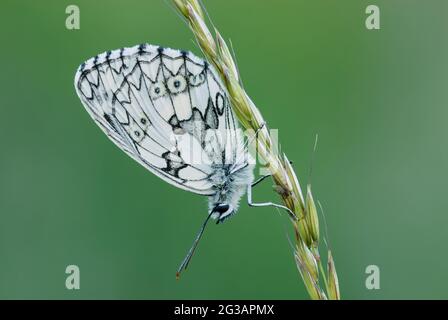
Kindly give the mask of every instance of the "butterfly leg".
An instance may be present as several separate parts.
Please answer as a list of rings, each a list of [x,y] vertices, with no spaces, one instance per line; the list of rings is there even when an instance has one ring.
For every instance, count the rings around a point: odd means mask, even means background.
[[[294,220],[297,220],[297,218],[293,211],[288,208],[285,206],[278,204],[277,204],[270,202],[258,203],[254,203],[252,200],[252,189],[253,187],[261,182],[268,177],[270,177],[270,175],[265,175],[260,178],[250,185],[248,185],[247,192],[247,197],[248,205],[254,207],[258,207],[271,206],[277,208],[286,210],[291,218]]]
[[[273,176],[270,174],[266,175],[265,175],[259,178],[254,182],[252,183],[251,187],[255,187],[256,185],[260,183],[267,178]]]
[[[272,174],[269,174],[262,176],[255,181],[253,182],[251,186],[254,187],[263,181],[267,178],[272,176]],[[294,163],[291,161],[288,162],[292,165]]]

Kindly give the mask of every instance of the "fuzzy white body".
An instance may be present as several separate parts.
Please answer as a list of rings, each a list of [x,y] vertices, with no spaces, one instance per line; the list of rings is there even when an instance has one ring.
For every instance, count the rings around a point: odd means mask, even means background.
[[[210,211],[219,204],[226,204],[230,207],[228,211],[221,215],[217,213],[212,214],[212,218],[223,221],[237,212],[240,200],[243,196],[248,188],[252,183],[254,178],[253,173],[254,165],[248,165],[236,171],[232,172],[230,167],[222,167],[216,168],[216,173],[214,177],[212,177],[215,182],[216,192],[214,195],[209,197],[209,209]]]

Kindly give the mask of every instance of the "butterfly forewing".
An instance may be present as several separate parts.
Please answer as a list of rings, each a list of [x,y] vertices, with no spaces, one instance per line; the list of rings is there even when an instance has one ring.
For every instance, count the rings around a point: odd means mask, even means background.
[[[217,165],[222,165],[236,160],[241,138],[235,131],[238,127],[230,106],[227,94],[213,68],[204,61],[190,53],[145,44],[138,46],[105,52],[87,61],[80,66],[75,78],[75,86],[80,99],[91,116],[112,141],[133,158],[149,170],[166,181],[180,188],[200,194],[211,195],[215,193],[213,182],[211,178]]]

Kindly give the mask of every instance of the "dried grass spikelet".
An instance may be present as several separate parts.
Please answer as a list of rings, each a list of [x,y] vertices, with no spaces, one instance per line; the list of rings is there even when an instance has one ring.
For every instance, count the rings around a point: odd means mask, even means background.
[[[329,249],[328,251],[328,269],[327,267],[328,275],[328,283],[327,290],[329,298],[333,300],[339,300],[341,299],[339,287],[339,283],[337,274],[333,258],[332,253]]]

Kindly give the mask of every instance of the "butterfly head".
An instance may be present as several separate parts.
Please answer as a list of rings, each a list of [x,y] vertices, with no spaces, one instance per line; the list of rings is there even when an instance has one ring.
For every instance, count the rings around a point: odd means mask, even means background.
[[[212,210],[212,218],[216,219],[217,220],[217,224],[222,222],[234,214],[235,210],[234,210],[233,206],[229,205],[230,204],[219,203],[214,206]]]

